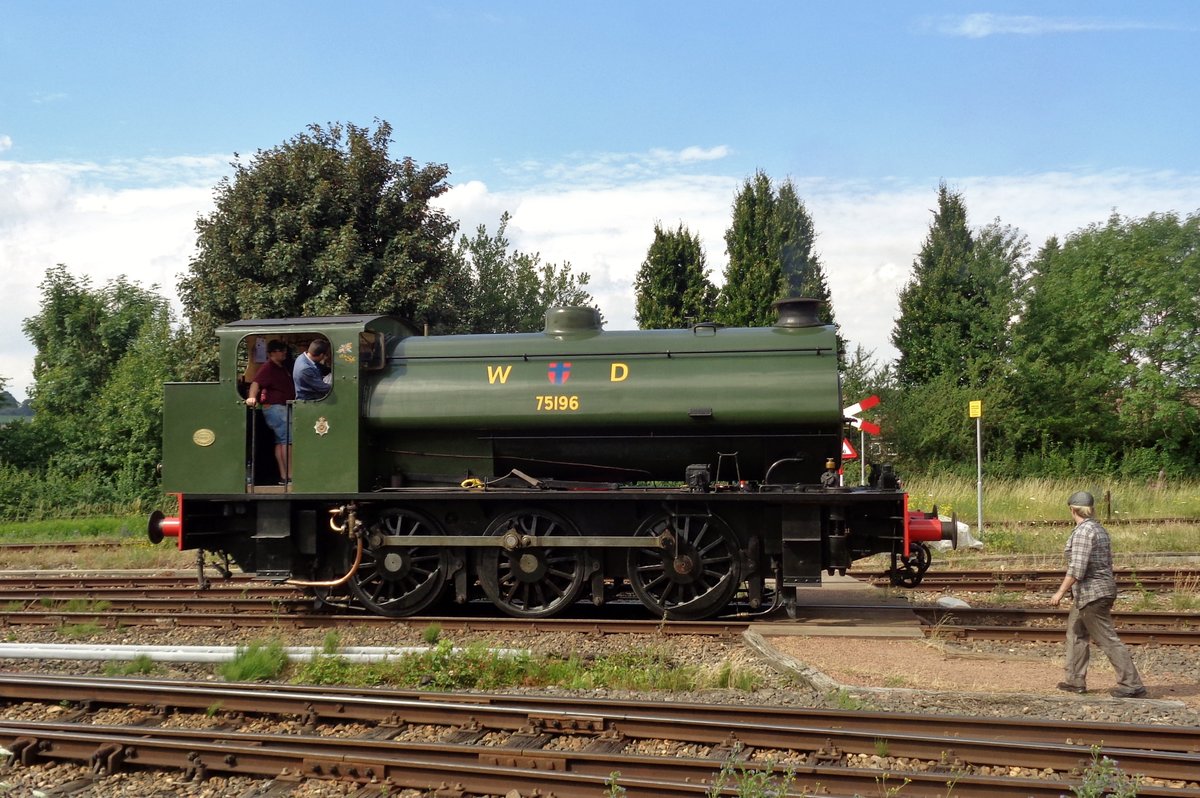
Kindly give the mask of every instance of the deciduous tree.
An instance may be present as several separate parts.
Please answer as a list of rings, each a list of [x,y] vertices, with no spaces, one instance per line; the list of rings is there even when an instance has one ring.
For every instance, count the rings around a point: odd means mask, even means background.
[[[255,154],[249,162],[235,161],[233,178],[221,180],[216,189],[216,210],[197,221],[197,251],[179,288],[194,344],[196,376],[211,374],[215,364],[214,328],[235,319],[354,313],[391,313],[441,330],[459,324],[468,286],[454,256],[455,222],[431,203],[448,189],[445,164],[418,165],[411,157],[393,161],[388,153],[392,127],[378,119],[374,131],[349,124],[315,125],[281,145]]]
[[[549,307],[591,305],[595,302],[585,288],[590,279],[588,273],[574,274],[569,264],[542,263],[538,253],[510,252],[506,232],[511,217],[506,211],[501,217],[496,234],[489,235],[484,225],[479,225],[473,237],[461,236],[456,255],[463,265],[470,285],[470,300],[464,311],[463,326],[466,331],[480,333],[534,332],[542,328],[545,314]]]
[[[153,288],[147,289],[120,277],[95,290],[86,278],[75,278],[61,264],[49,270],[42,284],[41,312],[23,322],[25,332],[37,348],[31,402],[36,414],[28,429],[4,442],[12,447],[10,462],[76,479],[87,474],[88,489],[117,502],[152,497],[155,465],[160,459],[162,384],[176,375],[169,303]]]
[[[1195,386],[1200,385],[1200,343],[1195,332],[1200,326],[1200,213],[1182,219],[1170,212],[1133,220],[1114,215],[1103,225],[1093,225],[1070,235],[1062,244],[1052,238],[1034,260],[1025,312],[1016,329],[1012,388],[1020,411],[1012,423],[1019,450],[1028,456],[1060,450],[1084,465],[1108,463],[1129,473],[1155,473],[1160,467],[1184,472],[1200,461],[1200,403]]]

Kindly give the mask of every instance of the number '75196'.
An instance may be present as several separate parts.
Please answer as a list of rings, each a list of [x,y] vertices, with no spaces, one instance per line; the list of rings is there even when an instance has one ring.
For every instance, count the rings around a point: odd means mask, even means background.
[[[537,395],[537,410],[550,412],[553,411],[575,411],[579,410],[580,404],[578,395]]]

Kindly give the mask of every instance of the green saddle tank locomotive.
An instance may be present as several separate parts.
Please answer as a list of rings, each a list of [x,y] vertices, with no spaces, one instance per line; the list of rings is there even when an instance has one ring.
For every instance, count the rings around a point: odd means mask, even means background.
[[[326,600],[345,595],[374,613],[403,617],[424,612],[443,599],[466,603],[483,596],[511,616],[550,617],[587,598],[598,605],[631,592],[656,617],[701,620],[738,608],[795,607],[798,590],[877,552],[891,555],[895,582],[916,585],[929,563],[928,541],[953,538],[953,524],[911,510],[898,483],[844,488],[829,478],[829,460],[840,463],[844,429],[834,328],[818,323],[815,299],[777,301],[778,319],[772,327],[735,329],[709,323],[678,330],[604,331],[593,308],[552,308],[540,334],[422,336],[391,316],[350,316],[239,321],[220,327],[220,379],[211,383],[169,383],[164,388],[163,490],[178,496],[178,515],[150,517],[150,538],[216,555],[261,579],[297,583]],[[329,343],[331,391],[320,400],[288,402],[290,482],[275,464],[273,435],[243,397],[272,340],[301,353],[314,338]]]

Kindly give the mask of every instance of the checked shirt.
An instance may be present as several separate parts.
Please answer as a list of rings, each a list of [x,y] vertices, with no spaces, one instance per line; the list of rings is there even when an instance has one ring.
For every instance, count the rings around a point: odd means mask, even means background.
[[[1105,528],[1094,519],[1086,519],[1075,528],[1068,540],[1064,550],[1067,561],[1066,573],[1077,580],[1072,589],[1075,605],[1081,607],[1102,598],[1116,598],[1117,591],[1112,569],[1112,559],[1110,538]]]

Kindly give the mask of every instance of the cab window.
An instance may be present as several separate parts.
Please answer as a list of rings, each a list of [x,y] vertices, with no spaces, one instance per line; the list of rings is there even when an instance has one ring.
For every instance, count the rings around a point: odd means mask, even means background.
[[[288,332],[277,334],[254,334],[246,336],[239,344],[237,352],[237,378],[236,389],[240,397],[244,399],[258,371],[268,361],[268,346],[271,341],[280,341],[287,346],[287,354],[282,365],[289,375],[293,374],[296,359],[301,353],[305,353],[313,340],[324,341],[329,352],[329,340],[321,334]],[[325,382],[332,385],[332,373],[334,366],[334,359],[331,352],[318,366]]]
[[[382,333],[371,331],[364,331],[359,335],[360,357],[360,363],[363,371],[373,371],[382,370],[386,363],[384,348],[384,337]]]

